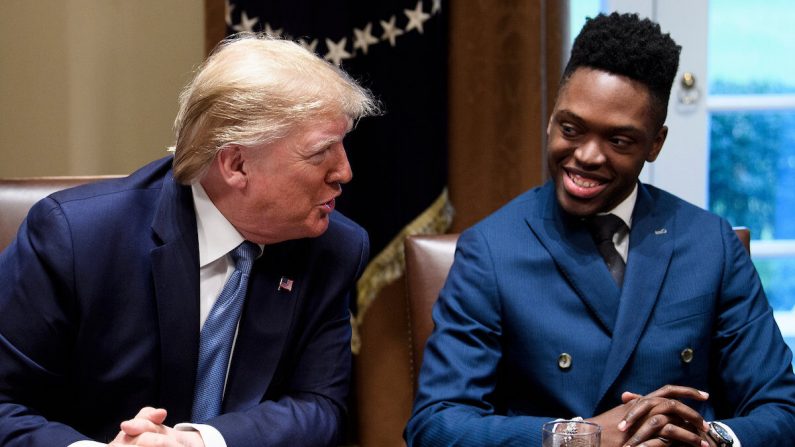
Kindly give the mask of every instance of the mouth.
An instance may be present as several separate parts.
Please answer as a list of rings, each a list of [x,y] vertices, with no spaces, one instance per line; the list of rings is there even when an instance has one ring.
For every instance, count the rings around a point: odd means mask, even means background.
[[[585,199],[589,199],[601,193],[607,186],[607,180],[587,176],[564,168],[563,171],[563,185],[567,193],[577,198]]]
[[[334,210],[335,206],[335,198],[332,198],[332,199],[328,201],[323,203],[320,205],[323,210],[328,213],[330,213]]]

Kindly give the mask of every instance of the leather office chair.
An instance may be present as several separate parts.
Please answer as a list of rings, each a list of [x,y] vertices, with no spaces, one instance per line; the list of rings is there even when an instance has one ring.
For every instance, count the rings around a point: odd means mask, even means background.
[[[71,187],[104,179],[113,178],[118,176],[72,176],[70,177],[41,177],[6,179],[0,179],[0,251],[6,248],[14,238],[22,222],[33,204],[39,200],[54,192]]]
[[[410,236],[405,239],[406,283],[407,306],[409,318],[409,340],[411,355],[411,375],[415,393],[418,384],[417,380],[422,361],[422,357],[425,343],[433,329],[431,314],[432,308],[445,281],[453,261],[458,234]]]
[[[750,241],[751,237],[750,234],[750,230],[746,227],[737,226],[739,227],[733,227],[734,231],[749,253],[750,255]]]
[[[407,305],[409,317],[409,342],[411,353],[411,365],[412,377],[415,393],[417,386],[417,377],[421,366],[424,347],[427,340],[433,329],[433,323],[431,315],[432,308],[445,281],[453,260],[458,234],[409,236],[405,241],[407,296]],[[750,254],[750,232],[748,228],[742,227],[734,227],[735,232]]]

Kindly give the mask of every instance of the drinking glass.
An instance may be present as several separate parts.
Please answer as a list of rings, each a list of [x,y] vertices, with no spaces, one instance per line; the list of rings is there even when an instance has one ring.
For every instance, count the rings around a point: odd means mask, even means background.
[[[600,443],[601,429],[599,425],[585,421],[567,420],[562,420],[558,421],[545,423],[542,429],[542,447],[599,447]]]

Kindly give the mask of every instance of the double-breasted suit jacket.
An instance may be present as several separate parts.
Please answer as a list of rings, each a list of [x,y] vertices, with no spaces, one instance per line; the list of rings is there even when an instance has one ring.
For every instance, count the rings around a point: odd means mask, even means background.
[[[557,418],[591,417],[621,404],[622,391],[646,394],[668,384],[691,386],[711,393],[707,403],[688,402],[708,420],[721,420],[733,429],[745,447],[768,445],[772,440],[795,439],[795,379],[791,366],[792,356],[777,327],[757,274],[744,247],[726,221],[651,186],[640,185],[629,237],[629,249],[623,289],[616,285],[582,221],[565,214],[555,200],[553,183],[528,191],[460,236],[452,269],[433,311],[435,329],[426,346],[413,415],[405,433],[410,445],[540,445],[541,424]]]

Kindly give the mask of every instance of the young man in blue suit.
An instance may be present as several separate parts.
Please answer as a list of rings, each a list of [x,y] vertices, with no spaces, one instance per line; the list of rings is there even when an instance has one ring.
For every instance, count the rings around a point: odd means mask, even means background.
[[[368,257],[368,237],[361,227],[334,211],[335,199],[352,176],[342,140],[357,119],[377,112],[373,97],[345,74],[293,42],[246,34],[224,42],[207,60],[181,95],[174,156],[153,162],[127,177],[59,192],[34,205],[14,242],[0,256],[0,445],[7,446],[181,446],[337,446],[350,374],[349,294]]]
[[[755,447],[792,444],[795,439],[795,378],[791,369],[792,355],[781,337],[750,257],[726,221],[658,189],[637,181],[643,165],[658,157],[668,132],[664,124],[671,87],[678,66],[679,46],[655,24],[632,15],[615,14],[589,19],[574,44],[548,127],[549,184],[528,191],[460,236],[452,269],[433,312],[435,327],[426,347],[413,414],[405,431],[409,446],[540,446],[542,424],[556,419],[581,417],[602,426],[602,447],[691,445]],[[604,220],[616,222],[606,235],[596,236]]]

